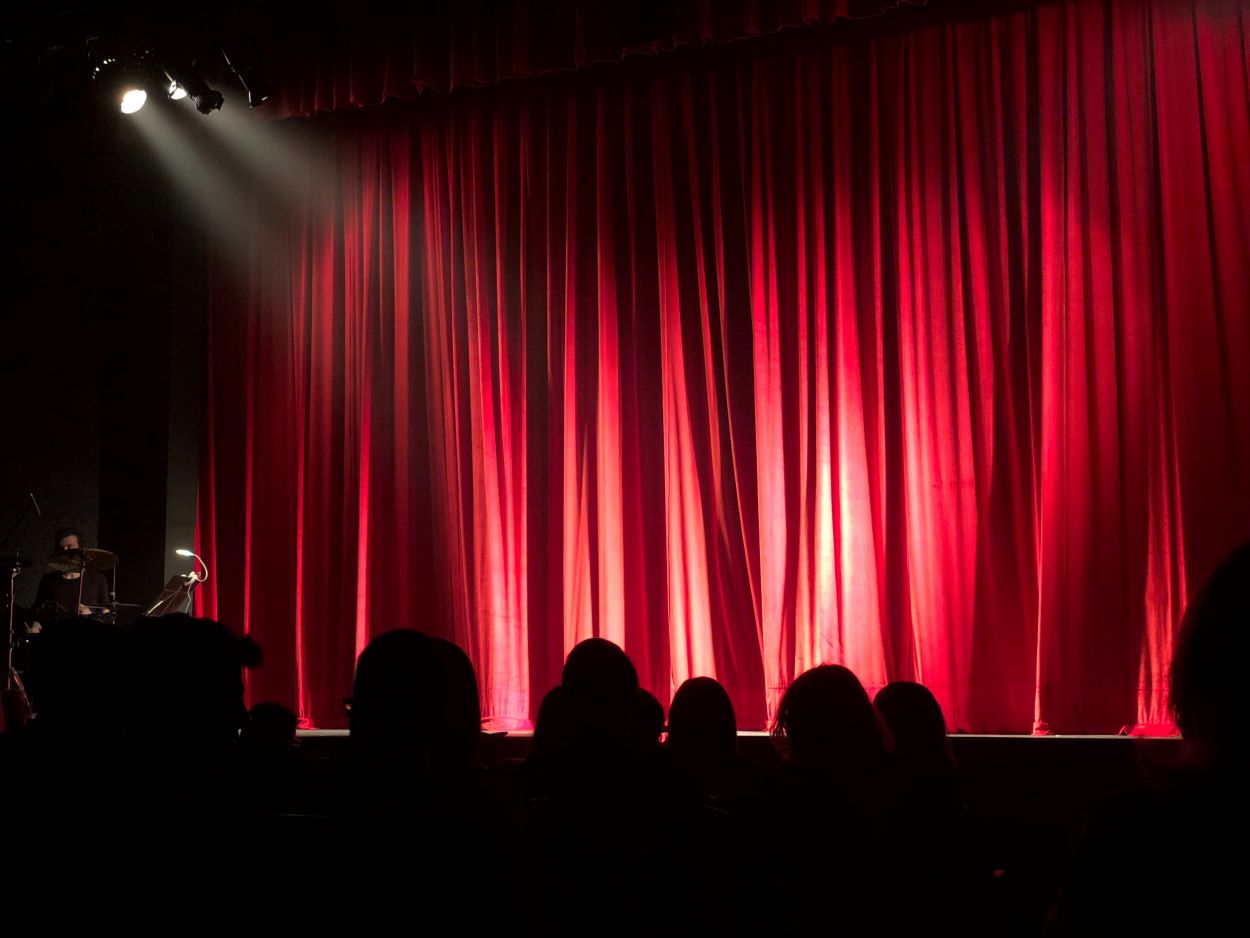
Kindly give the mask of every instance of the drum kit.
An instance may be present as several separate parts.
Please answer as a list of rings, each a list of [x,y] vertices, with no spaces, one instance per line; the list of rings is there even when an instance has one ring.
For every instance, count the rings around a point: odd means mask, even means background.
[[[47,566],[62,575],[57,599],[49,601],[43,590],[44,599],[31,608],[19,610],[16,601],[16,580],[23,572],[34,565],[31,559],[23,556],[20,546],[9,556],[0,556],[0,568],[8,577],[8,593],[3,593],[6,648],[6,668],[3,691],[23,690],[21,678],[23,659],[29,656],[31,636],[42,631],[42,623],[68,618],[83,617],[110,624],[117,624],[119,611],[130,612],[128,619],[140,615],[151,617],[191,611],[193,590],[208,579],[208,567],[199,555],[190,550],[178,549],[178,556],[193,558],[197,565],[190,573],[172,577],[155,599],[145,606],[116,601],[116,571],[119,560],[118,554],[106,550],[81,548],[76,545],[59,549],[47,558]],[[107,604],[84,604],[84,586],[89,575],[112,573]],[[0,541],[0,551],[6,551],[27,519],[32,507],[38,516],[43,514],[32,491],[16,521]],[[98,601],[101,592],[94,588],[90,597]],[[76,602],[71,597],[75,587],[68,585],[76,580]]]
[[[135,604],[117,602],[115,598],[117,554],[106,550],[76,548],[58,550],[47,558],[47,566],[52,570],[76,579],[78,584],[78,611],[90,610],[81,617],[112,624],[117,622],[118,608],[143,608]],[[41,630],[43,622],[74,615],[73,611],[46,599],[29,608],[17,607],[15,591],[17,577],[34,564],[31,559],[19,556],[0,557],[0,569],[6,573],[9,581],[6,600],[7,636],[7,667],[5,683],[6,690],[20,684],[23,660],[28,653],[30,637]],[[82,604],[85,575],[113,573],[109,605],[86,605]]]

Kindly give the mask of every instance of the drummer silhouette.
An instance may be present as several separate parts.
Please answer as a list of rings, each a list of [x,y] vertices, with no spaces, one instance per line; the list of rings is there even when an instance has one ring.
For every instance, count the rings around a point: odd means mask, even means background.
[[[84,549],[81,544],[81,534],[75,527],[64,527],[57,531],[55,537],[55,551],[47,561],[52,570],[40,579],[34,609],[36,616],[44,621],[79,616],[92,616],[107,612],[110,604],[110,593],[107,581],[102,572],[115,564],[117,557],[109,552]]]

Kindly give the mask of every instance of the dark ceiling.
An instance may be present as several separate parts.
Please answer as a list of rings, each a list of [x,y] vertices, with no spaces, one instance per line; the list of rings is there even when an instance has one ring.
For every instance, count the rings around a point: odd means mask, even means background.
[[[93,0],[79,3],[32,3],[8,8],[0,25],[0,71],[18,109],[57,109],[90,93],[92,69],[104,58],[153,51],[158,58],[175,56],[194,63],[208,81],[219,81],[227,74],[220,50],[225,48],[236,65],[250,66],[270,44],[303,31],[327,28],[334,20],[321,15],[318,4],[276,0],[216,5],[172,5],[168,2]]]

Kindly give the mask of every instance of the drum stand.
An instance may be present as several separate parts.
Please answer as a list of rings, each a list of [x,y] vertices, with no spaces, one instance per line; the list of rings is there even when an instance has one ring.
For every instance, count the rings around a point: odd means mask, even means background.
[[[77,605],[73,615],[78,616],[82,614],[83,607],[82,602],[84,587],[86,567],[85,559],[82,559],[78,573],[78,588]]]

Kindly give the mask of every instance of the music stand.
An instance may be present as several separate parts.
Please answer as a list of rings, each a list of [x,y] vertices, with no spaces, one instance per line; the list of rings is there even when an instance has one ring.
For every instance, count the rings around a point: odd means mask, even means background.
[[[200,580],[193,575],[175,575],[166,584],[159,595],[144,611],[146,617],[157,617],[180,613],[190,613],[192,608],[192,595]]]

